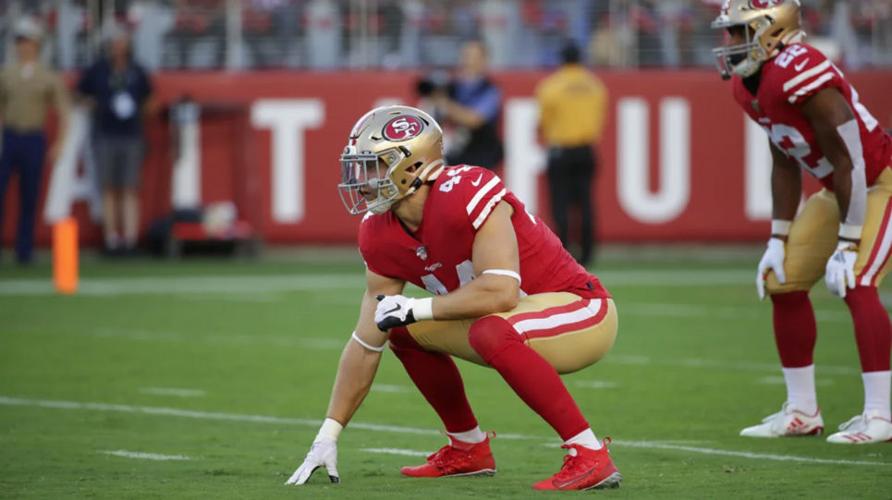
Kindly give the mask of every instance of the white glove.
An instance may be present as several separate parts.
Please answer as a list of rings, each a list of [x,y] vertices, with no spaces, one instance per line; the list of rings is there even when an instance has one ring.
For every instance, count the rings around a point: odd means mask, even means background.
[[[432,319],[432,298],[419,299],[411,298],[400,295],[379,295],[376,297],[379,302],[376,309],[375,317],[375,321],[379,329],[383,332],[395,327],[404,326],[422,320]]]
[[[763,300],[766,294],[765,287],[765,277],[769,271],[774,271],[776,277],[779,283],[784,284],[785,282],[784,262],[785,256],[784,241],[778,238],[770,238],[767,245],[767,248],[758,265],[756,280],[757,293],[760,300]]]
[[[318,467],[325,467],[332,483],[339,483],[340,481],[337,469],[337,441],[327,438],[317,438],[310,449],[304,461],[286,482],[285,485],[304,485]]]
[[[833,294],[841,298],[845,298],[847,288],[854,288],[856,284],[854,269],[858,254],[856,244],[851,242],[844,241],[840,241],[837,246],[836,250],[827,262],[825,272],[825,283],[829,291]]]

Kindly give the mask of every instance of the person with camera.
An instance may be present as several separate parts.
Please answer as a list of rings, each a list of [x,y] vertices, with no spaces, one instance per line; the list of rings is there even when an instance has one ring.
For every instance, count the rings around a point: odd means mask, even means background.
[[[498,121],[501,109],[502,96],[500,91],[487,76],[487,54],[484,45],[479,40],[471,40],[462,47],[458,72],[454,78],[448,79],[436,75],[421,80],[418,85],[418,91],[422,101],[422,106],[431,110],[436,119],[445,125],[448,130],[446,145],[446,160],[449,165],[471,164],[493,169],[500,165],[503,155],[503,148],[498,129]]]

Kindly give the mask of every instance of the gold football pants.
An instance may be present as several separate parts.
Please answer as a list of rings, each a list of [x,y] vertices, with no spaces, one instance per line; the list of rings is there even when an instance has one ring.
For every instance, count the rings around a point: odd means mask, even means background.
[[[560,373],[570,373],[586,367],[600,360],[613,345],[617,331],[617,314],[613,299],[584,299],[571,293],[559,292],[525,296],[513,310],[493,315],[506,319],[526,343],[544,358]],[[469,331],[475,320],[457,320],[453,321],[424,321],[407,326],[408,332],[419,345],[426,350],[446,353],[486,367],[485,362],[469,344]]]
[[[772,294],[808,290],[824,275],[826,263],[835,250],[837,243],[837,234],[840,221],[839,209],[835,195],[827,189],[823,189],[807,199],[802,212],[793,220],[785,249],[784,269],[786,276],[786,284],[780,284],[773,272],[769,272],[766,282],[766,290]],[[879,286],[889,269],[889,257],[892,246],[892,221],[889,216],[892,211],[892,168],[886,168],[878,178],[875,184],[868,188],[867,203],[862,235],[855,267],[856,283],[860,286]]]

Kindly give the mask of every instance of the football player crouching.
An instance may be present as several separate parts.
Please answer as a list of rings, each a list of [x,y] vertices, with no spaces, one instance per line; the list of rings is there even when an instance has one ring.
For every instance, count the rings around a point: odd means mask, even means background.
[[[608,440],[599,441],[558,375],[579,370],[597,362],[612,347],[617,331],[617,314],[612,298],[596,277],[577,264],[543,222],[531,214],[491,171],[470,165],[444,166],[441,128],[427,113],[404,105],[375,108],[356,121],[341,159],[342,183],[337,187],[350,214],[365,214],[359,228],[359,248],[366,265],[367,288],[360,307],[357,326],[343,351],[325,420],[304,462],[286,484],[304,484],[316,468],[325,467],[333,481],[338,478],[336,441],[370,389],[383,351],[388,345],[444,424],[450,442],[428,457],[422,465],[402,467],[402,475],[418,478],[495,474],[496,468],[488,434],[482,431],[466,397],[462,379],[453,357],[494,368],[520,398],[559,434],[567,453],[560,471],[532,486],[541,490],[580,490],[618,486],[622,478],[607,451]],[[434,297],[412,298],[401,295],[407,282],[433,293]]]
[[[892,238],[892,140],[859,99],[859,95],[840,70],[818,50],[803,42],[799,0],[727,0],[712,27],[727,30],[728,45],[715,49],[721,76],[733,79],[733,96],[746,113],[767,132],[773,163],[771,178],[773,210],[770,239],[757,271],[756,283],[760,299],[769,294],[773,305],[773,325],[788,396],[780,411],[741,431],[742,436],[773,437],[822,434],[824,424],[816,398],[813,355],[816,338],[816,322],[808,292],[822,276],[829,291],[845,301],[851,313],[862,370],[865,398],[863,411],[838,427],[839,431],[826,438],[830,443],[857,444],[884,442],[892,439],[892,422],[890,418],[890,347],[892,343],[892,326],[876,290],[889,269],[890,242]],[[802,170],[819,180],[824,189],[810,197],[799,214]]]

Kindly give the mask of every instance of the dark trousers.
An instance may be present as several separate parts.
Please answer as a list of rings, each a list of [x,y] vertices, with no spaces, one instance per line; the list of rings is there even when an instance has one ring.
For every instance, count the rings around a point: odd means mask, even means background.
[[[17,229],[15,248],[18,261],[24,263],[30,262],[32,258],[34,234],[38,197],[41,183],[41,176],[46,148],[45,135],[41,132],[20,133],[5,128],[3,132],[2,153],[0,155],[0,235],[4,234],[2,228],[8,183],[13,173],[19,172],[19,219]]]
[[[576,207],[579,213],[579,240],[580,250],[577,261],[584,265],[590,264],[594,252],[595,238],[595,209],[590,198],[596,166],[596,153],[590,145],[566,148],[553,147],[548,150],[548,163],[547,168],[552,214],[557,234],[566,249],[569,244],[569,220],[571,210]]]

